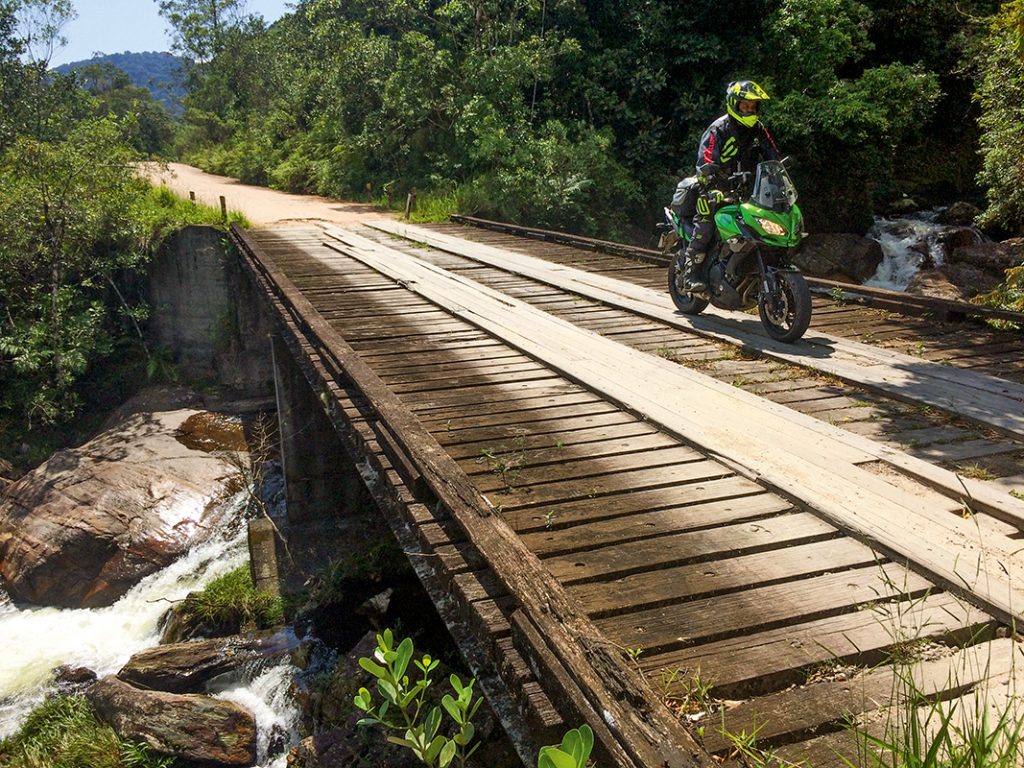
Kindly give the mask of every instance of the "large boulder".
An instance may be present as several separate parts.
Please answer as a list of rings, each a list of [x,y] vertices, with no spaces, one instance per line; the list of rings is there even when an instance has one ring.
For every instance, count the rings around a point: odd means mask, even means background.
[[[214,531],[227,507],[220,502],[239,488],[240,473],[226,453],[211,450],[218,447],[229,451],[244,448],[242,427],[206,411],[180,410],[170,412],[139,414],[81,447],[60,452],[12,485],[0,504],[0,583],[15,599],[37,604],[65,607],[94,607],[112,604],[143,577],[167,566]],[[210,439],[211,434],[219,434],[219,443]]]
[[[238,636],[156,646],[133,655],[117,675],[119,679],[142,688],[177,693],[200,691],[205,683],[220,675],[234,671],[243,666],[286,653],[293,647],[294,636],[282,631],[257,637],[247,638]]]
[[[874,239],[847,233],[812,233],[805,238],[794,259],[797,266],[807,275],[819,277],[845,277],[858,284],[863,282],[874,274],[882,260],[883,254],[880,244]]]
[[[999,242],[982,242],[953,249],[949,259],[950,263],[958,263],[969,264],[994,274],[1002,278],[1006,270],[1024,263],[1024,238],[1014,238]]]
[[[980,209],[972,204],[964,201],[959,201],[954,203],[940,213],[937,219],[938,223],[946,225],[960,226],[965,227],[971,225],[981,213]]]
[[[108,724],[121,739],[144,742],[158,752],[193,761],[218,765],[239,766],[253,765],[257,757],[256,724],[252,714],[237,704],[205,695],[191,694],[186,695],[140,690],[110,675],[87,689],[86,696],[100,720]]]

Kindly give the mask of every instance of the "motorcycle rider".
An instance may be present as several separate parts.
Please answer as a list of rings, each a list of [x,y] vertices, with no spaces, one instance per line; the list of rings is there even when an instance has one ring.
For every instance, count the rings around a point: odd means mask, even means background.
[[[761,160],[780,160],[781,156],[771,136],[759,119],[760,102],[770,99],[768,95],[757,83],[747,80],[729,83],[726,90],[726,113],[715,120],[703,134],[698,150],[696,163],[699,185],[693,234],[680,264],[684,291],[696,293],[704,292],[708,287],[701,277],[702,266],[715,232],[714,213],[725,197],[724,190],[730,175],[740,171],[752,171]]]

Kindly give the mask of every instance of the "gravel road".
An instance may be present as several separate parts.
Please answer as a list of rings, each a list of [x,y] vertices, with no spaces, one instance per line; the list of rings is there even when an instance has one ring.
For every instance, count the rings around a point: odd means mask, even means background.
[[[186,199],[193,190],[198,201],[219,208],[219,196],[224,196],[228,208],[243,213],[254,227],[275,226],[321,221],[349,225],[373,219],[386,218],[391,215],[367,204],[341,201],[309,195],[297,195],[244,184],[232,178],[208,174],[194,167],[178,163],[169,163],[165,169],[153,162],[142,165],[142,173],[155,184],[163,184]]]

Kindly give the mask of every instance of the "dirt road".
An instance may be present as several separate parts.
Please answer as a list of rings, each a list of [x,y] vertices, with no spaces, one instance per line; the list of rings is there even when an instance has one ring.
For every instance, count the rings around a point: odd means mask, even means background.
[[[347,202],[308,195],[297,195],[244,184],[234,179],[205,173],[194,167],[178,163],[170,163],[165,171],[155,164],[144,164],[142,173],[154,183],[165,185],[181,196],[187,198],[190,192],[195,192],[198,201],[219,208],[219,196],[224,196],[228,209],[241,211],[255,227],[297,224],[312,221],[323,221],[344,225],[377,218],[388,218],[389,214],[375,209],[368,204]]]

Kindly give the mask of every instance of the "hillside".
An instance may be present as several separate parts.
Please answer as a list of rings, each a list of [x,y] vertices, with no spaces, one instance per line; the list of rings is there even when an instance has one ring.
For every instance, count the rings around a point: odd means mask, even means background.
[[[173,115],[181,112],[180,99],[184,94],[183,59],[167,52],[144,52],[140,53],[124,52],[97,56],[87,60],[73,62],[56,67],[56,71],[66,74],[94,64],[110,64],[117,67],[126,73],[133,85],[147,88],[156,100],[162,103]]]

